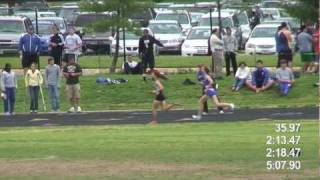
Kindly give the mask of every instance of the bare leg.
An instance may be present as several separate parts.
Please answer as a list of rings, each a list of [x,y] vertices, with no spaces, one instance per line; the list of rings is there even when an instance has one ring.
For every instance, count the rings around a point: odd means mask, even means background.
[[[177,104],[167,104],[164,100],[160,105],[162,110],[167,111],[168,111],[177,106],[180,106]]]
[[[230,109],[232,107],[231,104],[227,103],[223,103],[218,100],[217,96],[213,96],[212,99],[213,102],[217,107],[228,108]]]
[[[157,110],[159,106],[160,103],[157,101],[153,101],[152,108],[152,122],[151,120],[150,124],[156,124],[157,122]]]
[[[267,84],[266,84],[262,90],[264,90],[262,91],[266,90],[272,86],[274,82],[273,80],[269,80]]]
[[[246,83],[245,83],[247,87],[251,90],[256,92],[257,90],[256,85],[255,87],[252,83],[252,81],[246,81]]]

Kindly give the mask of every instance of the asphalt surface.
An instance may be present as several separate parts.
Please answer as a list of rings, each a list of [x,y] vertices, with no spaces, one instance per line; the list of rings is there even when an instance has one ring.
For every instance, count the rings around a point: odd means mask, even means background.
[[[127,124],[145,124],[151,121],[151,111],[118,111],[116,112],[85,112],[74,114],[65,113],[53,114],[39,114],[35,115],[27,114],[18,114],[14,116],[0,116],[0,127],[13,127],[36,126],[67,126],[72,125],[76,126],[81,125],[104,125]],[[279,108],[257,109],[237,109],[232,112],[227,110],[224,114],[220,114],[215,110],[211,110],[207,116],[203,116],[203,120],[194,120],[190,117],[198,112],[195,110],[175,110],[166,112],[162,111],[158,113],[158,117],[159,123],[174,123],[197,122],[221,122],[244,121],[261,120],[265,119],[278,120],[300,120],[305,119],[318,120],[319,116],[319,109],[315,107],[313,108]]]

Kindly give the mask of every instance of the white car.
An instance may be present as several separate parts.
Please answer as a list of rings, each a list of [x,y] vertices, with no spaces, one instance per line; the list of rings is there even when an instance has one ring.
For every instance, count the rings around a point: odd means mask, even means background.
[[[183,34],[181,25],[176,21],[172,20],[150,20],[148,28],[154,33],[154,37],[161,42],[164,46],[165,47],[158,47],[159,52],[180,52],[182,43],[183,43],[184,39],[184,34]]]
[[[67,32],[67,24],[65,19],[60,17],[42,17],[37,20],[42,21],[48,21],[52,22],[52,23],[57,25],[59,27],[60,31],[62,34],[66,34]]]
[[[277,8],[261,8],[262,12],[263,12],[263,16],[266,17],[270,17],[276,19],[280,18],[281,16],[281,9]]]
[[[123,31],[120,31],[120,35],[119,40],[120,38],[119,47],[119,55],[123,55],[124,53],[124,46],[125,44],[125,49],[126,55],[138,55],[139,53],[138,54],[139,43],[139,39],[140,37],[132,32],[126,31],[125,34],[125,41],[123,41]],[[116,44],[116,38],[117,34],[116,33],[112,39],[111,37],[112,42],[111,47],[111,53],[114,54],[115,54]]]
[[[163,11],[158,13],[155,19],[156,20],[173,20],[178,21],[178,22],[182,27],[184,33],[188,34],[188,33],[192,27],[190,14],[186,11],[175,11],[170,10],[166,11]]]
[[[202,27],[198,26],[200,27],[193,27],[190,32],[187,38],[182,45],[181,51],[181,55],[184,56],[203,55],[207,55],[208,53],[208,40],[211,34],[210,29],[210,27]]]
[[[277,31],[279,24],[260,24],[255,27],[250,35],[250,36],[247,43],[246,44],[245,50],[246,54],[275,54],[276,52],[276,46],[275,35]]]
[[[34,11],[29,11],[25,12],[21,11],[23,12],[16,12],[15,15],[21,16],[25,16],[29,17],[32,21],[35,21],[36,19],[36,15]],[[43,12],[39,11],[37,15],[39,17],[37,18],[52,17],[56,17],[56,13],[54,12]]]

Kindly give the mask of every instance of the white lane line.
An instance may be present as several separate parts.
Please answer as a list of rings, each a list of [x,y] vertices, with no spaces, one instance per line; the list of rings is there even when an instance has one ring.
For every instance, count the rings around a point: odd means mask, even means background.
[[[269,116],[291,116],[298,115],[302,115],[305,113],[301,112],[287,112],[281,113],[282,112],[278,113],[274,113]]]

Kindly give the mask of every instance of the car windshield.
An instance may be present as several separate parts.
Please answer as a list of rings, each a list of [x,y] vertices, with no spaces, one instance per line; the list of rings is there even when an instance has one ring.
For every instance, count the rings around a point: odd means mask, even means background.
[[[80,27],[82,27],[90,25],[90,24],[95,22],[98,21],[104,20],[110,17],[110,15],[104,14],[83,14],[85,15],[80,15],[76,18],[75,25],[75,26]]]
[[[202,14],[191,14],[191,18],[193,22],[199,21],[199,20],[202,16]]]
[[[267,15],[278,16],[279,15],[279,11],[277,10],[273,10],[267,9],[269,10],[263,10],[263,14]]]
[[[138,36],[132,32],[125,32],[125,39],[128,40],[139,40],[139,36]],[[122,40],[123,40],[123,32],[120,32],[120,36],[119,39]]]
[[[156,18],[156,20],[175,20],[179,22],[181,24],[188,24],[190,23],[188,18],[187,14],[183,13],[177,14],[179,13],[174,14],[174,13],[170,14],[159,14]]]
[[[222,27],[224,28],[229,27],[233,27],[232,19],[230,18],[222,18]],[[201,18],[200,23],[199,27],[200,26],[210,26],[210,18]],[[213,17],[212,20],[212,25],[215,26],[219,26],[219,22],[218,17]]]
[[[177,24],[150,24],[149,27],[152,31],[153,33],[158,34],[179,34],[181,33],[181,29],[179,28]]]
[[[67,19],[69,21],[73,21],[78,14],[79,14],[80,10],[77,8],[62,8],[62,10],[60,12],[59,17],[63,17]]]
[[[241,12],[237,17],[240,25],[245,25],[249,24],[248,18],[245,12]]]
[[[275,37],[275,34],[277,30],[277,27],[262,27],[260,28],[255,28],[253,32],[252,33],[251,37],[254,38],[266,38]]]
[[[38,35],[50,35],[51,33],[52,24],[43,24],[39,23],[38,26]],[[33,24],[35,28],[35,26],[37,25]]]
[[[196,39],[208,39],[210,36],[210,29],[193,29],[189,34],[187,39],[191,40]]]
[[[0,25],[1,23],[0,29],[0,33],[9,33],[20,34],[24,32],[24,27],[22,21],[16,21],[4,20],[0,20]]]
[[[264,2],[262,6],[266,8],[276,8],[281,6],[281,2],[265,2],[265,4]]]

